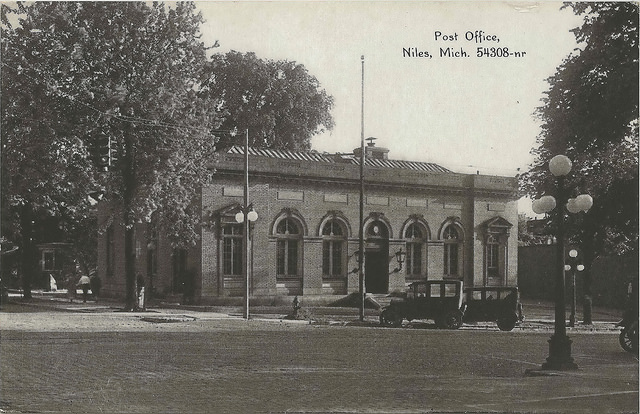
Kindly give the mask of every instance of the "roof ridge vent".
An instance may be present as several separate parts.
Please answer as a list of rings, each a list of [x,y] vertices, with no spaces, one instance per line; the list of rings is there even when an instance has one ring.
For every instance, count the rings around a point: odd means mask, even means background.
[[[365,148],[365,154],[368,159],[387,160],[388,158],[389,149],[382,147],[376,147],[374,141],[378,139],[375,137],[370,137],[366,139],[368,142]],[[356,148],[353,152],[355,156],[359,158],[361,153],[361,148]]]

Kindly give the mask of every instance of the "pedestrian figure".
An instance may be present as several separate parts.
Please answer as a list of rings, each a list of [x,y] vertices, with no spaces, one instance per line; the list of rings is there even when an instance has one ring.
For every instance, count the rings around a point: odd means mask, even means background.
[[[145,310],[145,302],[144,298],[145,292],[145,283],[144,278],[141,273],[138,273],[137,276],[136,280],[137,290],[137,301],[136,308],[139,310]]]
[[[57,290],[57,284],[56,280],[52,274],[49,274],[49,290],[53,292],[56,292]]]
[[[77,286],[76,284],[76,280],[73,274],[68,274],[65,280],[65,286],[67,289],[67,297],[70,301],[72,304],[76,294],[76,290]]]
[[[91,290],[95,300],[97,301],[100,293],[101,285],[101,280],[95,271],[93,271],[90,275],[90,282]]]
[[[295,296],[293,302],[293,314],[294,318],[297,318],[298,316],[298,312],[301,308],[301,306],[297,296]]]
[[[638,277],[636,276],[628,283],[627,288],[626,309],[627,317],[631,320],[636,320],[638,317],[639,309],[640,301],[639,303],[638,281]]]
[[[77,286],[80,286],[83,292],[83,303],[86,303],[86,300],[88,296],[88,292],[90,288],[90,280],[89,276],[85,275],[82,275],[79,280]]]

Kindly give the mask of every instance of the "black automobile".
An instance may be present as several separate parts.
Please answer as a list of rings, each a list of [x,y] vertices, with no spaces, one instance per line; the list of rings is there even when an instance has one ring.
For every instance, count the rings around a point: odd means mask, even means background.
[[[464,289],[464,301],[466,308],[463,318],[463,323],[468,323],[484,321],[496,322],[499,329],[503,331],[510,331],[516,326],[517,322],[523,320],[522,307],[519,301],[519,293],[517,287],[469,287]]]
[[[431,280],[411,283],[408,288],[405,297],[392,300],[389,306],[382,309],[379,320],[382,325],[396,327],[401,326],[403,320],[432,319],[439,328],[458,329],[462,324],[464,311],[463,304],[463,282],[455,280]]]

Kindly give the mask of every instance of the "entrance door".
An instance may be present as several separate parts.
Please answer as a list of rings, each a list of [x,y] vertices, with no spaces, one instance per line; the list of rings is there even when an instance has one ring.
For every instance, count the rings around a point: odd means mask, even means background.
[[[365,257],[365,282],[366,292],[375,294],[388,293],[389,276],[388,273],[388,259],[384,248],[370,251],[367,249]]]
[[[389,266],[388,255],[389,250],[388,243],[388,232],[387,227],[382,221],[376,220],[371,223],[366,229],[365,266],[365,288],[366,292],[375,294],[382,293],[388,293],[389,276],[388,271]]]

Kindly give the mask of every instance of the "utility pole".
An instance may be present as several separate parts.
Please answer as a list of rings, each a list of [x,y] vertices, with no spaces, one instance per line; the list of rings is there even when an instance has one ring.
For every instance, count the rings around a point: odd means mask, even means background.
[[[249,276],[250,272],[249,260],[250,256],[249,235],[250,228],[248,215],[249,183],[249,171],[248,140],[249,130],[246,128],[245,135],[244,158],[244,182],[243,203],[244,217],[243,240],[243,245],[244,249],[243,254],[243,264],[245,280],[244,305],[244,310],[243,315],[245,319],[249,320],[249,308],[250,286]]]
[[[365,285],[364,260],[365,255],[364,250],[364,179],[365,150],[364,129],[364,54],[361,58],[362,71],[361,86],[362,91],[361,96],[361,142],[360,165],[360,186],[359,209],[359,281],[360,305],[360,314],[359,312],[360,321],[364,321],[364,314],[366,291]]]

